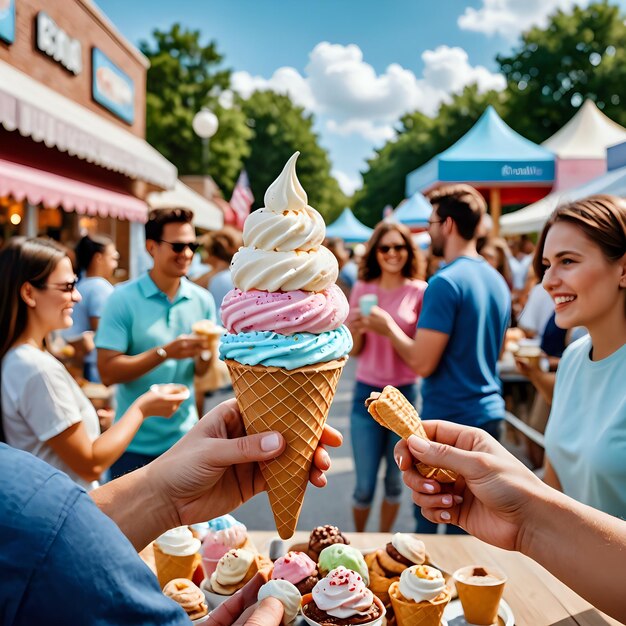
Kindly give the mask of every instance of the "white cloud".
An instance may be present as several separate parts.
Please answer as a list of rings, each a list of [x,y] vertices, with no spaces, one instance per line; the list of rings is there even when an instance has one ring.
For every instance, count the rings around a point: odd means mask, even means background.
[[[589,0],[525,0],[521,2],[517,0],[483,0],[483,6],[478,9],[468,7],[458,20],[458,24],[461,29],[479,32],[489,35],[498,34],[510,39],[514,39],[522,32],[533,26],[544,27],[547,23],[548,17],[558,9],[567,10],[575,4],[582,5],[588,4]]]
[[[360,175],[354,176],[349,175],[342,171],[334,169],[331,173],[338,183],[343,192],[350,197],[354,193],[356,189],[360,188],[362,184],[362,179]]]
[[[395,132],[392,126],[388,124],[377,125],[375,122],[363,119],[350,119],[344,122],[341,122],[334,119],[331,119],[326,122],[326,129],[330,132],[342,136],[347,136],[352,134],[356,134],[376,144],[380,144],[391,139],[395,136]]]

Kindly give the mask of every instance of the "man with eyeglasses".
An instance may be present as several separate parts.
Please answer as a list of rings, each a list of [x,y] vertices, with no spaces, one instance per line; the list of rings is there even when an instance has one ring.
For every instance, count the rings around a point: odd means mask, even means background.
[[[510,317],[511,300],[509,290],[503,277],[477,253],[476,246],[479,225],[486,210],[486,203],[481,194],[467,184],[446,185],[431,193],[429,199],[434,208],[428,225],[433,255],[444,257],[446,265],[432,277],[426,290],[415,339],[411,339],[403,333],[393,333],[391,338],[395,349],[423,380],[421,392],[423,401],[422,414],[424,419],[440,419],[484,429],[497,438],[504,413],[504,405],[496,365]],[[437,525],[422,516],[420,510],[416,508],[417,532],[436,532]],[[457,527],[446,525],[446,532],[458,532]]]
[[[151,212],[145,227],[147,251],[153,259],[153,268],[137,279],[119,286],[110,297],[102,314],[96,336],[96,346],[98,350],[98,368],[103,382],[108,385],[116,384],[117,415],[121,415],[132,402],[154,384],[173,383],[185,384],[192,393],[171,418],[152,417],[146,420],[124,454],[111,468],[112,477],[116,477],[145,465],[167,450],[192,428],[198,418],[194,394],[194,375],[203,375],[217,358],[217,350],[213,349],[208,357],[206,339],[191,335],[192,324],[203,319],[217,320],[215,304],[209,292],[194,284],[186,278],[194,254],[198,247],[192,222],[193,212],[183,209],[160,209]]]

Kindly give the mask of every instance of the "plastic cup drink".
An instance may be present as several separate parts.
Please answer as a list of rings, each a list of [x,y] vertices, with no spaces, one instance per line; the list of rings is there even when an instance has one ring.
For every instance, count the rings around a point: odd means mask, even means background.
[[[363,316],[368,316],[370,313],[372,308],[378,304],[378,299],[376,294],[367,294],[360,297],[359,302],[359,307],[360,311]]]

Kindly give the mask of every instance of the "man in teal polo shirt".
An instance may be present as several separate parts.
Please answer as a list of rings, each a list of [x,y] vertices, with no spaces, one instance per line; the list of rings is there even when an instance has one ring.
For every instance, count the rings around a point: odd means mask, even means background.
[[[117,384],[117,415],[123,415],[132,402],[154,384],[177,383],[186,385],[192,394],[169,419],[153,416],[145,421],[123,455],[111,468],[112,477],[116,477],[148,463],[174,445],[198,420],[194,392],[194,374],[203,375],[217,356],[215,348],[207,359],[206,340],[190,335],[192,324],[203,319],[216,320],[215,304],[210,293],[186,279],[186,275],[197,247],[195,231],[192,225],[193,212],[182,209],[162,209],[151,212],[146,226],[146,248],[154,261],[153,268],[137,279],[118,286],[108,300],[99,323],[96,339],[98,351],[98,368],[103,382],[108,385]]]

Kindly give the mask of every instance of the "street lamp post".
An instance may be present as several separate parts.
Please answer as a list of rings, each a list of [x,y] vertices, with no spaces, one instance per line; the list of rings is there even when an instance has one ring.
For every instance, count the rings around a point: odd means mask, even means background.
[[[203,107],[200,111],[196,113],[192,121],[192,127],[194,131],[202,140],[202,155],[203,175],[208,174],[209,140],[218,131],[219,123],[217,116],[207,108]]]

